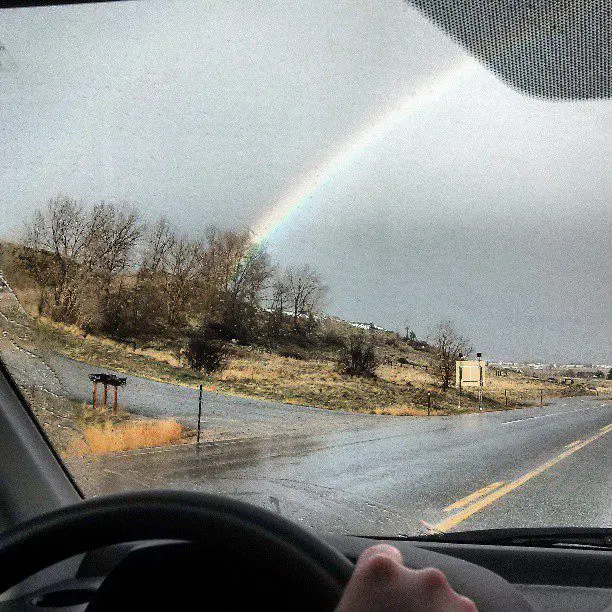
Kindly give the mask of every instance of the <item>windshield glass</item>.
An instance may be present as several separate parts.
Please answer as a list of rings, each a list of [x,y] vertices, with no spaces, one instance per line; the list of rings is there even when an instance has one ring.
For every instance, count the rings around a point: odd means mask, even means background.
[[[609,100],[552,100],[524,93],[501,78],[409,2],[267,2],[134,2],[6,10],[0,12],[0,357],[86,496],[131,489],[176,488],[221,493],[265,507],[322,532],[394,535],[511,527],[612,526],[609,465],[612,416],[608,270],[610,257]]]

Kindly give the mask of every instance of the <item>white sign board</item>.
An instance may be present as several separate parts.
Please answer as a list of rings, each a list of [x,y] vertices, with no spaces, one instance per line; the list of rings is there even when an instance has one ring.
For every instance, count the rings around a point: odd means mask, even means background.
[[[456,360],[456,387],[477,387],[485,384],[486,366],[484,361],[470,360]]]

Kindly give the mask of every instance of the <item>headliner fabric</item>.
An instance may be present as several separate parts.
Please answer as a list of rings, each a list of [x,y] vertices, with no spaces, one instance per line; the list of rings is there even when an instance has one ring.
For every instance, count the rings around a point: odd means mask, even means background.
[[[610,27],[612,20],[612,0],[406,0],[436,22],[504,81],[521,91],[530,95],[550,99],[593,99],[610,97]]]
[[[610,46],[610,28],[612,21],[612,0],[405,0],[434,21],[504,81],[524,93],[545,99],[598,99],[610,97]],[[84,3],[90,0],[0,0],[0,8],[71,3]]]

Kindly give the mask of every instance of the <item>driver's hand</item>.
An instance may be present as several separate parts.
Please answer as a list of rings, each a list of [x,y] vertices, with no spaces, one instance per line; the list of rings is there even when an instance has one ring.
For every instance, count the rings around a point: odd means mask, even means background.
[[[346,588],[338,607],[338,612],[408,611],[420,612],[449,611],[473,612],[477,610],[475,604],[469,599],[456,593],[440,570],[432,568],[417,570],[406,568],[403,564],[403,559],[399,550],[393,546],[382,544],[367,548],[359,558],[352,576]]]

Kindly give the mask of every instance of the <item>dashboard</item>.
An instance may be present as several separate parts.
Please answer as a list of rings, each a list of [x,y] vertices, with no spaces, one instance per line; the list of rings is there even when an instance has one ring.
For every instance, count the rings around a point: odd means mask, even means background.
[[[491,581],[484,574],[492,572],[516,586],[536,610],[582,610],[603,611],[612,608],[612,552],[605,550],[588,550],[568,548],[541,548],[529,546],[509,546],[411,541],[388,541],[401,550],[411,567],[422,567],[434,565],[444,571],[455,589],[460,593],[464,584],[473,592],[474,588],[490,588]],[[191,545],[183,542],[161,540],[119,544],[98,549],[48,568],[14,590],[9,598],[0,601],[0,610],[58,611],[104,609],[95,605],[96,597],[105,580],[120,568],[124,573],[132,566],[150,562],[160,566],[171,564],[173,572],[163,568],[162,575],[166,581],[162,588],[175,592],[192,590],[191,605],[210,605],[209,590],[218,580],[207,571],[197,571],[199,554],[205,567],[207,551],[190,549]],[[355,562],[362,550],[380,541],[353,536],[328,536],[323,539],[345,555],[350,561]],[[147,570],[148,581],[155,582],[155,576]],[[490,610],[505,609],[502,601]],[[494,601],[495,593],[484,593],[490,601]],[[178,607],[180,598],[169,597]],[[172,583],[181,575],[182,585]]]
[[[533,605],[535,610],[547,610],[568,611],[583,610],[602,611],[612,607],[612,551],[594,550],[543,548],[520,546],[508,546],[473,544],[455,544],[431,542],[394,541],[389,542],[401,550],[405,557],[415,547],[440,554],[438,567],[444,571],[457,591],[457,580],[452,578],[457,569],[452,560],[460,559],[495,573],[516,586]],[[327,542],[341,550],[351,560],[356,560],[362,550],[376,542],[356,537],[328,537]]]

